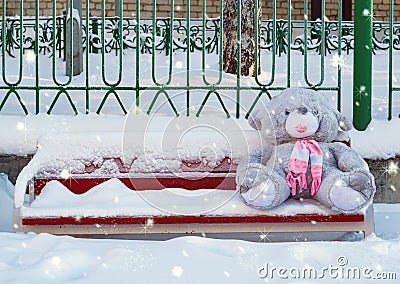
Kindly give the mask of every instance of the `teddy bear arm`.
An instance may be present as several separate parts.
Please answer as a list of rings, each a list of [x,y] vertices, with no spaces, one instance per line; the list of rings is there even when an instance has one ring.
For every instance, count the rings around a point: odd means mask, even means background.
[[[239,165],[257,164],[261,164],[265,165],[272,155],[273,151],[273,147],[268,145],[263,145],[265,146],[260,146],[250,152],[249,156],[241,161]]]
[[[330,149],[336,160],[338,167],[341,171],[348,172],[356,170],[364,170],[368,171],[368,168],[365,161],[352,149],[342,143],[332,143]]]
[[[271,156],[274,150],[273,146],[266,145],[255,148],[249,155],[249,156],[241,160],[236,171],[236,179],[238,184],[242,184],[246,187],[250,187],[257,183],[264,178],[264,172],[267,172],[266,168],[266,164],[268,160]]]

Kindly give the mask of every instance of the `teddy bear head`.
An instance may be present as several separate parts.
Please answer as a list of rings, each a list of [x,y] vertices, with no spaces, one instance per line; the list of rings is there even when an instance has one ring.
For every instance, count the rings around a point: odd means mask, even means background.
[[[297,88],[288,88],[270,100],[266,105],[266,109],[258,109],[249,117],[249,122],[252,127],[260,131],[261,136],[267,141],[274,141],[274,143],[283,143],[298,139],[312,139],[321,142],[331,142],[336,139],[340,130],[347,131],[352,128],[352,123],[328,103],[327,99],[317,92],[309,89]]]

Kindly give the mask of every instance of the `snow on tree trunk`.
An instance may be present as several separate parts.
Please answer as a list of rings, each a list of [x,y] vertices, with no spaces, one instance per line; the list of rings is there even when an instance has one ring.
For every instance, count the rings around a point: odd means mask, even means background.
[[[254,56],[255,52],[254,33],[254,0],[242,0],[241,5],[241,75],[246,76],[255,76],[255,60]],[[223,21],[223,45],[222,49],[223,55],[223,70],[228,73],[236,74],[237,70],[237,0],[224,0]],[[258,75],[261,71],[260,64],[260,31],[258,37],[258,46],[257,50],[258,54]],[[257,19],[258,17],[258,25],[260,28],[261,10],[261,1],[259,1]]]

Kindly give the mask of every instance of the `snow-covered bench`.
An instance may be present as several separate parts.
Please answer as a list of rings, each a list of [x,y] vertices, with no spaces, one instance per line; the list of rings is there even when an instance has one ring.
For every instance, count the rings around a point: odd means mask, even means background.
[[[16,207],[15,217],[20,231],[45,232],[59,234],[165,234],[172,233],[187,234],[271,232],[363,232],[365,236],[374,231],[372,206],[365,211],[354,214],[341,214],[325,208],[315,200],[290,200],[275,210],[261,211],[245,206],[240,200],[235,189],[235,170],[241,155],[246,155],[242,142],[238,138],[226,148],[226,143],[208,135],[208,139],[186,141],[186,145],[179,145],[179,150],[161,154],[156,147],[147,147],[146,154],[136,150],[142,147],[136,144],[121,147],[116,141],[126,141],[125,134],[108,133],[98,134],[85,133],[43,138],[39,142],[38,152],[18,178],[15,203]],[[248,148],[252,148],[259,143],[253,131],[242,133],[248,141]],[[158,133],[151,133],[150,141],[161,141]],[[131,133],[136,137],[140,134]]]

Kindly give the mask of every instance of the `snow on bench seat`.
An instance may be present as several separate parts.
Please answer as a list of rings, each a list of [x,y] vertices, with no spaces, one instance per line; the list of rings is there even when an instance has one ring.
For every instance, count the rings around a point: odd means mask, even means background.
[[[326,208],[314,200],[289,200],[280,207],[267,211],[262,211],[251,208],[243,204],[234,190],[199,189],[195,191],[176,188],[157,190],[133,191],[118,179],[114,178],[101,184],[82,194],[75,194],[56,180],[47,183],[40,195],[32,202],[30,206],[21,208],[22,225],[29,229],[57,233],[99,233],[104,232],[123,233],[191,233],[251,232],[272,231],[286,232],[301,231],[366,231],[366,216],[365,212],[350,215],[340,214]]]
[[[189,190],[195,190],[201,188],[209,188],[227,190],[233,190],[236,188],[235,175],[237,164],[232,162],[229,157],[224,157],[215,167],[205,166],[202,162],[190,161],[183,161],[178,173],[140,173],[134,172],[129,173],[130,166],[124,165],[120,158],[112,158],[105,159],[106,163],[109,161],[114,162],[122,169],[117,175],[119,180],[132,190],[145,190],[169,188],[183,188]],[[96,173],[96,165],[88,165],[89,171],[85,171],[85,174],[68,173],[68,176],[62,177],[53,174],[39,175],[33,178],[33,183],[34,195],[39,195],[48,182],[54,180],[60,182],[72,192],[76,194],[81,194],[86,192],[95,186],[100,184],[110,179],[109,174],[100,175]]]

